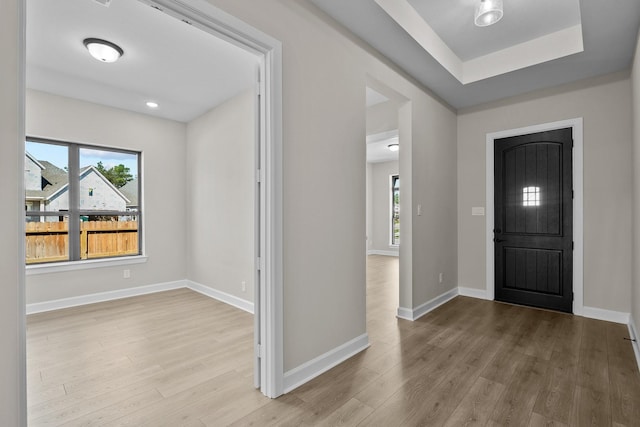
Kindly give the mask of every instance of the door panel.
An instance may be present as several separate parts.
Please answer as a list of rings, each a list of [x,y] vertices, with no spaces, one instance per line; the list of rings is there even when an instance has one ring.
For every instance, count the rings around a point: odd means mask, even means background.
[[[572,142],[571,128],[495,140],[495,226],[494,233],[496,269],[496,300],[570,312],[572,308]]]

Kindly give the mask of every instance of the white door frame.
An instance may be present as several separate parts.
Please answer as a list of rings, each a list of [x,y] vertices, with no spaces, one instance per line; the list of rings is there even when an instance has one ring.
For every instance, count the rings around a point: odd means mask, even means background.
[[[260,305],[260,325],[261,355],[261,392],[273,399],[283,393],[283,263],[282,239],[283,233],[282,208],[282,46],[279,41],[252,27],[204,0],[140,0],[158,7],[170,15],[187,20],[191,24],[255,54],[260,58],[260,87],[261,93],[260,144],[261,211],[260,252],[262,256],[255,262],[261,273],[259,301],[254,302]],[[25,104],[25,69],[24,64],[21,71],[21,89],[20,106]],[[24,5],[21,1],[20,9],[21,21],[20,31],[24,36],[26,26]],[[24,56],[26,45],[25,37],[20,37],[19,52]],[[21,407],[26,408],[26,394],[21,395]],[[21,330],[22,339],[27,336],[24,321]],[[24,273],[18,286],[24,290]],[[19,122],[25,124],[24,107]],[[21,304],[25,304],[23,291]],[[24,125],[21,132],[24,138]]]
[[[584,308],[583,275],[583,118],[577,118],[491,133],[486,134],[486,299],[495,300],[495,258],[493,237],[494,221],[494,140],[503,138],[566,128],[572,128],[574,144],[573,149],[573,188],[574,192],[573,207],[573,239],[574,243],[573,260],[573,290],[574,294],[573,311],[574,315],[583,315]]]
[[[283,336],[282,251],[282,50],[280,42],[203,0],[141,0],[160,7],[167,13],[181,19],[187,19],[190,24],[215,35],[239,47],[254,53],[260,57],[260,114],[259,120],[260,209],[260,236],[259,255],[255,267],[261,271],[258,292],[255,296],[254,306],[258,306],[260,330],[253,333],[259,334],[260,347],[256,351],[260,358],[260,389],[266,396],[274,398],[283,393]]]

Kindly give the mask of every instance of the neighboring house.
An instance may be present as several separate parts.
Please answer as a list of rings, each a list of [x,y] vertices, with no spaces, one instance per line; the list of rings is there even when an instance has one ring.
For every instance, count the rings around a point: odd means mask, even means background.
[[[30,153],[26,153],[25,168],[25,177],[26,195],[25,206],[26,210],[55,211],[63,211],[69,209],[68,180],[68,175],[66,171],[46,161],[35,159]],[[125,211],[132,202],[93,166],[88,166],[80,169],[80,209],[95,210]],[[52,221],[58,219],[55,217],[48,217]],[[42,221],[48,220],[43,217]]]
[[[138,197],[139,186],[137,177],[127,183],[119,189],[122,194],[129,200],[126,206],[126,211],[137,211],[139,206]]]

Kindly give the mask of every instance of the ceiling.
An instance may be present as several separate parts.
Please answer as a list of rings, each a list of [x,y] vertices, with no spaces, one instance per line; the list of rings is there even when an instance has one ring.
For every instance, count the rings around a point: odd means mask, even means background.
[[[610,3],[599,0],[504,0],[505,16],[496,25],[482,28],[473,26],[474,0],[309,0],[387,57],[454,108],[458,109],[629,68],[640,23],[640,0],[616,0]],[[135,0],[27,0],[27,87],[65,96],[185,122],[189,121],[253,85],[259,61],[254,55]],[[88,37],[104,38],[121,46],[126,52],[118,62],[110,64],[98,62],[89,56],[81,41]],[[144,105],[147,100],[157,101],[161,107],[152,111]],[[368,102],[381,102],[385,99],[373,99]]]
[[[640,20],[640,0],[603,1],[599,0],[504,0],[504,18],[493,26],[478,28],[473,23],[476,0],[309,0],[314,4],[399,66],[453,107],[459,109],[608,73],[629,69],[635,48]]]
[[[391,152],[388,147],[391,144],[399,144],[398,130],[392,130],[390,131],[367,136],[366,141],[367,163],[376,163],[399,160],[399,151]]]
[[[27,87],[51,93],[184,122],[190,121],[255,84],[259,60],[255,55],[135,0],[27,0]],[[119,45],[125,53],[116,63],[102,63],[91,57],[83,45],[83,40],[88,37],[101,38]],[[144,104],[150,100],[156,101],[160,107],[152,111]]]

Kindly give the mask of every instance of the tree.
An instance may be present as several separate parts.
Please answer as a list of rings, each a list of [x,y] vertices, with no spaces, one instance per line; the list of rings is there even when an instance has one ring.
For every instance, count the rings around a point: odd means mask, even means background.
[[[121,188],[129,181],[133,180],[133,175],[130,174],[130,168],[126,167],[122,164],[106,169],[102,163],[103,162],[97,162],[96,168],[101,174],[117,188]]]

